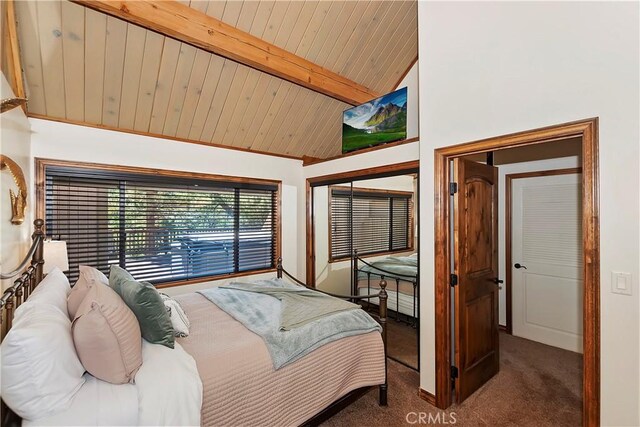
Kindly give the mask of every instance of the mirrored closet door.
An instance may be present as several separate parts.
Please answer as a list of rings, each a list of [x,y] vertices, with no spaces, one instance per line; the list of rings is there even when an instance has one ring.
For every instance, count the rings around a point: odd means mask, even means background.
[[[369,179],[362,179],[312,187],[313,225],[315,257],[315,284],[318,289],[337,294],[373,294],[379,292],[379,284],[383,278],[387,281],[388,303],[388,357],[414,369],[419,369],[419,318],[417,192],[417,173]],[[378,299],[361,303],[366,310],[377,313]]]

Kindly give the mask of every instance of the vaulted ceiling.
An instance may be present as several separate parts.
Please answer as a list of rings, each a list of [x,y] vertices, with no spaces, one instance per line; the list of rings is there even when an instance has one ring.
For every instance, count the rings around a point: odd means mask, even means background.
[[[341,149],[342,111],[351,106],[344,102],[124,21],[67,1],[17,1],[15,5],[20,54],[28,99],[28,112],[35,115],[195,141],[279,154],[325,158],[339,154]],[[417,57],[417,3],[412,1],[201,1],[182,1],[191,7],[297,55],[379,93],[390,92]]]

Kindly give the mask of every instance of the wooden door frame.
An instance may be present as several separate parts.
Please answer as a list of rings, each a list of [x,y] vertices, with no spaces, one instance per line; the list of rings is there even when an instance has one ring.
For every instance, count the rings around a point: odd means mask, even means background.
[[[599,230],[598,125],[598,117],[460,144],[435,150],[434,179],[435,237],[434,241],[435,285],[436,404],[440,408],[447,408],[451,402],[451,380],[450,376],[451,356],[451,335],[449,265],[451,251],[449,225],[449,186],[450,160],[458,157],[579,137],[582,141],[583,249],[584,264],[583,333],[583,426],[598,426],[600,422],[600,263]]]
[[[315,242],[313,204],[313,188],[320,186],[338,184],[355,180],[371,179],[415,173],[419,173],[419,160],[406,162],[344,172],[308,178],[306,180],[306,282],[310,286],[315,287],[315,262],[316,258],[315,249]],[[419,200],[415,200],[416,206]]]
[[[512,246],[512,188],[513,180],[528,178],[582,173],[582,167],[568,168],[536,171],[519,173],[514,173],[505,175],[505,297],[506,319],[505,332],[509,334],[513,334],[513,324],[512,281]]]

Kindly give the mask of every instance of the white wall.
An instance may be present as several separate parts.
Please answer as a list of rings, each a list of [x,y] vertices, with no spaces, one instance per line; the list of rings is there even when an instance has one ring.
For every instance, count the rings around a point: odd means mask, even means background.
[[[411,68],[407,74],[398,85],[397,88],[407,87],[407,138],[419,137],[419,106],[418,65],[417,61]]]
[[[285,268],[294,275],[300,276],[298,266],[304,264],[304,185],[301,161],[271,156],[243,152],[105,130],[36,119],[29,119],[33,133],[31,140],[33,157],[142,167],[206,173],[233,176],[282,180],[282,255]],[[183,286],[166,289],[171,294],[188,292],[211,286],[213,282],[206,282],[195,285]]]
[[[414,177],[411,175],[399,175],[397,176],[392,176],[388,177],[353,181],[353,186],[359,188],[376,189],[397,191],[414,192]],[[345,184],[337,184],[337,185],[349,188],[351,184],[347,183]]]
[[[417,160],[419,155],[419,142],[415,142],[406,144],[370,151],[325,162],[318,163],[303,167],[304,178],[307,178],[339,173],[405,162]]]
[[[329,218],[329,186],[321,186],[314,189],[315,254],[316,258],[316,287],[323,290],[344,295],[350,293],[350,278],[351,264],[350,260],[329,263],[329,247],[328,242],[329,230],[328,226]],[[354,181],[354,187],[414,192],[414,178],[410,174],[390,177],[358,181]],[[366,260],[370,262],[387,257],[387,255],[376,257],[370,257]],[[395,254],[401,256],[412,254],[411,252]]]
[[[0,271],[7,273],[16,268],[28,251],[31,243],[33,202],[33,192],[28,194],[27,207],[24,224],[14,226],[10,221],[12,216],[9,189],[17,193],[17,187],[9,173],[6,169],[0,175]],[[0,116],[0,153],[9,157],[21,167],[29,185],[29,180],[32,162],[30,160],[30,137],[29,122],[21,108],[16,108],[8,112],[4,113]],[[11,88],[4,75],[2,75],[0,93],[2,99],[10,98],[14,96]],[[14,279],[9,279],[2,282],[2,289],[10,285]]]
[[[434,148],[596,116],[600,118],[599,140],[600,144],[601,351],[601,420],[603,425],[640,425],[639,363],[640,337],[638,274],[639,270],[639,103],[639,3],[587,2],[481,2],[475,3],[419,2],[420,107],[421,211],[421,313],[434,312],[433,200],[432,193]],[[430,316],[421,316],[421,388],[435,392],[434,318]],[[612,294],[611,271],[630,272],[633,277],[633,296]]]

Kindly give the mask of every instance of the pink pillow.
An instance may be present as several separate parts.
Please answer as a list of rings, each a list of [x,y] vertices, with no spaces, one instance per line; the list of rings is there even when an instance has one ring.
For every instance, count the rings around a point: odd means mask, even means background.
[[[78,308],[86,296],[90,288],[96,283],[102,283],[108,286],[108,279],[101,271],[89,266],[79,265],[80,275],[68,296],[67,301],[67,308],[71,321],[75,318]]]
[[[85,369],[96,378],[115,384],[120,384],[132,382],[142,362],[142,344],[141,331],[136,317],[116,292],[108,286],[98,282],[89,289],[86,296],[80,305],[72,324],[73,339],[77,354]]]

